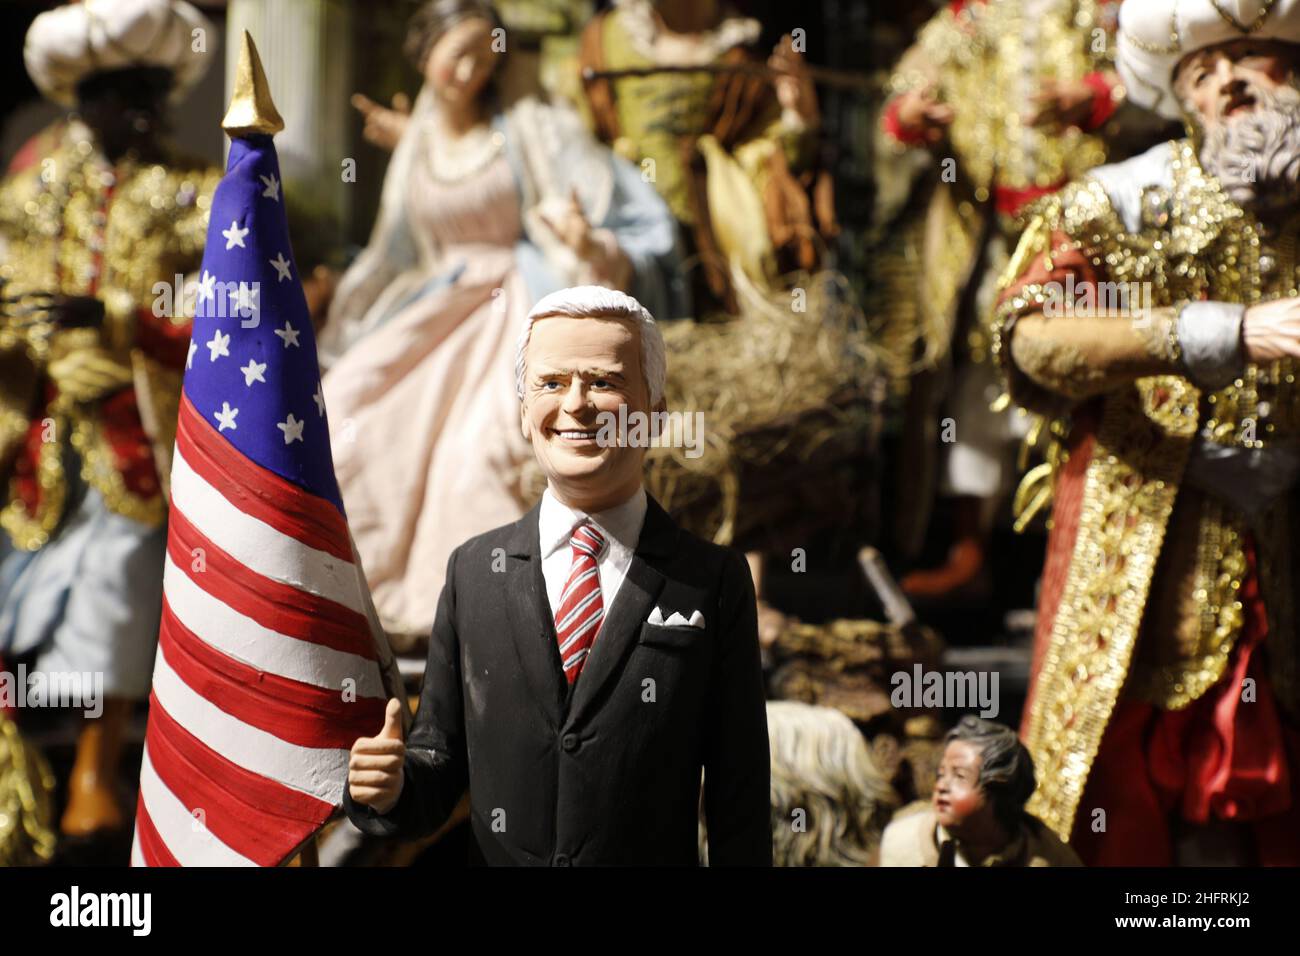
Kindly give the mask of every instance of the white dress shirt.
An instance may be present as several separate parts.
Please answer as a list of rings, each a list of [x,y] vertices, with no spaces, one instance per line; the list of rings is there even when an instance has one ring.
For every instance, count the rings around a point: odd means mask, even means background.
[[[607,616],[629,568],[644,522],[647,509],[647,496],[643,486],[625,502],[607,510],[590,515],[563,505],[548,488],[544,493],[539,511],[539,538],[543,572],[549,602],[553,617],[572,566],[572,552],[570,543],[574,529],[589,519],[605,538],[606,544],[596,560],[604,610]]]

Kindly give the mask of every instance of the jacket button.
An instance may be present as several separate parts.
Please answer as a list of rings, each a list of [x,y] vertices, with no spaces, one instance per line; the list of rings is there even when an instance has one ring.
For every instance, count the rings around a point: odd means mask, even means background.
[[[569,753],[575,752],[579,746],[579,739],[574,733],[569,733],[564,735],[561,742],[564,750]]]
[[[571,860],[566,854],[556,854],[553,865],[557,867],[567,867],[571,866]]]

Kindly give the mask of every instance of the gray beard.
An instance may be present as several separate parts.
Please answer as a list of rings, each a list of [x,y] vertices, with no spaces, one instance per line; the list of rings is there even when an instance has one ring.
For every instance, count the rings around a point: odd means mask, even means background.
[[[1274,90],[1251,89],[1257,105],[1248,113],[1228,120],[1206,135],[1200,153],[1202,167],[1216,177],[1227,195],[1239,205],[1265,215],[1293,205],[1300,197],[1300,89],[1289,83]]]

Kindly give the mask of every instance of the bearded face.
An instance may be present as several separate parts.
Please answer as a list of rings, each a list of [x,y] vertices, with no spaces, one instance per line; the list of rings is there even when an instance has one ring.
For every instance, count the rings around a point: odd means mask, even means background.
[[[1259,89],[1251,92],[1256,102],[1254,108],[1229,117],[1205,133],[1201,154],[1202,166],[1217,178],[1227,194],[1238,204],[1265,213],[1293,205],[1300,196],[1300,90],[1293,79],[1273,90]]]
[[[1178,68],[1174,88],[1203,133],[1200,157],[1203,167],[1218,179],[1227,194],[1237,203],[1264,215],[1292,205],[1300,196],[1300,92],[1295,71],[1297,48],[1288,43],[1244,40],[1205,49],[1189,56]]]

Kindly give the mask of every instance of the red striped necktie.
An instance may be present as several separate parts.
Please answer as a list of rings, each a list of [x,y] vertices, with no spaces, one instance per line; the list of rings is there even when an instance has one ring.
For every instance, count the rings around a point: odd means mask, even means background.
[[[571,538],[572,560],[570,571],[555,616],[555,628],[564,673],[570,685],[576,681],[603,620],[604,612],[597,561],[605,543],[604,535],[588,522],[576,527]]]

